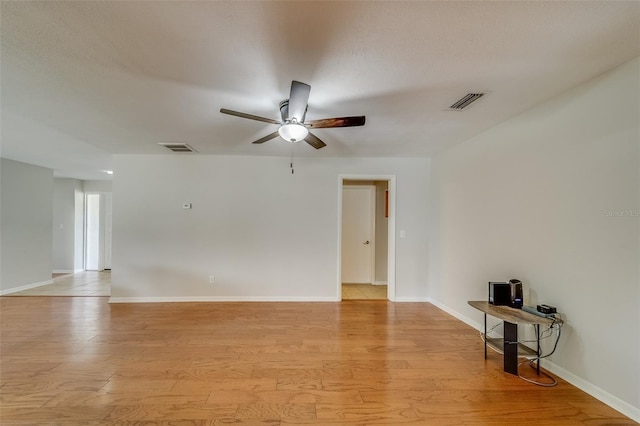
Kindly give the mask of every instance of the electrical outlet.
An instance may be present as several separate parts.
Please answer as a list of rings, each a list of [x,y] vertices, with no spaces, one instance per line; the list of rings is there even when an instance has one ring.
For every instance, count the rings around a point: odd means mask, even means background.
[[[215,283],[215,279],[214,275],[210,275],[209,278],[209,282],[210,284],[214,284]]]

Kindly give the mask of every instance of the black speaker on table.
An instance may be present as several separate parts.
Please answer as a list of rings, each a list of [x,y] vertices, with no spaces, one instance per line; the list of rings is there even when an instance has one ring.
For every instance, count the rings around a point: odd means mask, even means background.
[[[489,295],[488,300],[490,304],[509,306],[515,308],[521,309],[523,305],[523,293],[521,280],[512,279],[508,282],[488,282],[488,293]]]

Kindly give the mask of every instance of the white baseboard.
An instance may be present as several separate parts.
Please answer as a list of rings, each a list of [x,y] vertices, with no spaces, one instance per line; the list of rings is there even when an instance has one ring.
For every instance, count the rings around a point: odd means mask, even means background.
[[[374,285],[386,285],[388,284],[387,281],[375,281],[371,284]]]
[[[84,269],[80,268],[81,269],[76,269],[72,272],[75,273],[84,272]]]
[[[53,283],[53,280],[48,280],[46,281],[45,281],[29,284],[14,288],[4,290],[0,291],[0,296],[6,295],[34,288]]]
[[[72,270],[53,270],[52,273],[66,273],[68,274],[73,273],[76,271]]]
[[[339,301],[334,297],[290,297],[286,296],[280,297],[249,297],[227,296],[206,296],[184,297],[115,297],[111,296],[108,303],[173,303],[196,302],[285,302],[334,302]]]
[[[636,407],[618,398],[602,389],[564,369],[547,360],[541,360],[541,366],[549,371],[580,389],[616,410],[640,424],[640,407]]]
[[[640,423],[640,407],[636,407],[622,400],[587,381],[545,359],[541,363],[542,367],[597,399],[635,421]],[[433,300],[429,300],[429,302],[440,309],[479,331],[483,331],[483,325],[461,314],[447,306]]]

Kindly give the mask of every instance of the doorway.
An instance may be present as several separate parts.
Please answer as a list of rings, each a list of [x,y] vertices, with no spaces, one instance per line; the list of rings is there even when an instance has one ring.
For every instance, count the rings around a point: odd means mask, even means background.
[[[339,199],[338,300],[357,299],[378,299],[395,300],[395,175],[341,175],[339,181]]]

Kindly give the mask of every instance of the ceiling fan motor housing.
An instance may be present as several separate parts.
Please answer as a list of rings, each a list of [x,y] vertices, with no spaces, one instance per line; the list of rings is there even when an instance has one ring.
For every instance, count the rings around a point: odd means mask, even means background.
[[[283,123],[286,123],[290,121],[289,112],[289,101],[290,100],[286,99],[282,101],[281,101],[279,105],[279,107]],[[309,106],[305,107],[305,111],[301,121],[297,122],[300,124],[304,123],[308,107]]]

